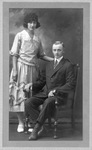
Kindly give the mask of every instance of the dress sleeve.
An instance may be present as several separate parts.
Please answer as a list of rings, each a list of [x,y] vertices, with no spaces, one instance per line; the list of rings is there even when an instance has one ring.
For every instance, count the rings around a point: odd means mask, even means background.
[[[18,56],[21,42],[20,37],[21,36],[17,33],[14,39],[12,47],[10,51],[10,55],[12,55],[15,56],[13,55]]]
[[[38,57],[41,58],[46,55],[43,49],[43,47],[41,42],[40,40],[39,52],[38,53]]]

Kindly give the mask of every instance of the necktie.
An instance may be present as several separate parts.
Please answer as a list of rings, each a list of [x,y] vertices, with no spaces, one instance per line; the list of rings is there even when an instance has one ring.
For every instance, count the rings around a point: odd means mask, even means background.
[[[57,59],[54,63],[54,69],[55,69],[58,63]]]

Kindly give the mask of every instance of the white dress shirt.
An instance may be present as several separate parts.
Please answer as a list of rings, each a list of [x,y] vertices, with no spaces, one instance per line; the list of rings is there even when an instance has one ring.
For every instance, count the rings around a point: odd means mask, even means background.
[[[56,59],[58,63],[57,62],[57,66],[63,57],[62,55],[61,57],[57,59],[55,58],[54,60],[56,63]]]

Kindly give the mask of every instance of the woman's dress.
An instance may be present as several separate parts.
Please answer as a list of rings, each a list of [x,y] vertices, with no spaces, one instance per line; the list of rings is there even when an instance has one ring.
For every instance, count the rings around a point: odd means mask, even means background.
[[[25,111],[25,99],[26,101],[25,92],[23,90],[23,86],[27,84],[27,83],[31,83],[35,81],[38,76],[37,61],[37,59],[43,57],[45,54],[42,48],[42,46],[39,38],[35,35],[34,35],[32,39],[26,30],[24,30],[16,34],[10,53],[13,57],[15,55],[17,58],[17,67],[18,75],[17,82],[14,82],[13,79],[13,67],[10,75],[9,92],[9,105],[10,111],[17,112]]]

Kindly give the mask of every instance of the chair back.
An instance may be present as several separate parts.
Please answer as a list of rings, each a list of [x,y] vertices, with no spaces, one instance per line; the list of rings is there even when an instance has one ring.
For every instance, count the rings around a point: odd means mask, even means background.
[[[76,95],[77,91],[78,80],[79,74],[79,68],[80,70],[79,64],[73,64],[74,70],[76,81],[75,89],[70,91],[68,94],[67,101],[67,107],[68,107],[71,108],[69,107],[73,108],[75,104]]]

